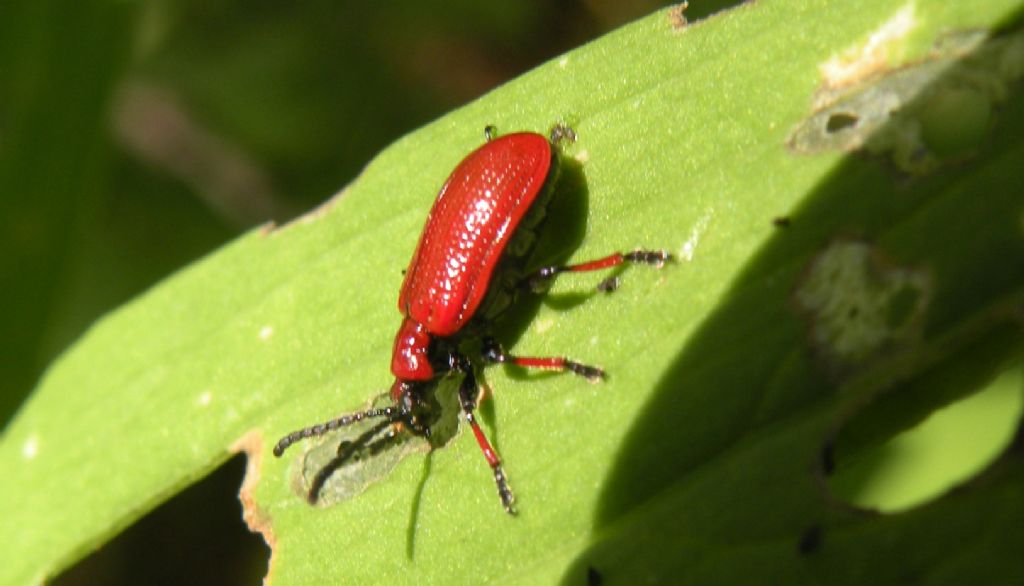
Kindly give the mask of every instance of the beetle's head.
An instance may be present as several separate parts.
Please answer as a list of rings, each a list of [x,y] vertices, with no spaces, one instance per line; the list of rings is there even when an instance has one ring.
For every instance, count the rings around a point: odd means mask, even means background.
[[[407,427],[412,433],[429,437],[430,433],[430,426],[436,422],[439,412],[439,408],[432,393],[428,392],[430,387],[436,385],[436,381],[411,381],[396,379],[391,388],[390,393],[392,399],[398,408],[398,412],[395,416],[394,421]]]

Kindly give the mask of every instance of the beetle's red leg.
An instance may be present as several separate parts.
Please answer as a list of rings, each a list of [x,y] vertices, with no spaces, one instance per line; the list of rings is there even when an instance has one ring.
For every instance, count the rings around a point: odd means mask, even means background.
[[[474,414],[478,392],[475,376],[468,361],[459,368],[466,373],[459,389],[460,402],[467,422],[470,425],[477,442],[493,473],[500,499],[506,512],[512,515],[516,514],[514,507],[514,496],[509,486],[507,478],[502,468],[500,459],[477,422]]]
[[[386,407],[384,408],[374,409],[348,414],[332,420],[295,431],[281,438],[273,449],[274,456],[280,457],[287,448],[300,440],[323,435],[329,431],[361,421],[368,418],[383,417],[394,418],[398,412],[397,407]]]
[[[595,271],[620,266],[626,263],[641,264],[647,264],[659,268],[672,258],[669,252],[662,250],[636,250],[629,252],[619,252],[597,259],[577,264],[561,266],[555,265],[543,267],[526,277],[525,281],[533,291],[544,291],[556,275],[566,272],[584,272]],[[602,291],[609,292],[618,287],[618,277],[612,277],[601,282],[597,288]]]
[[[586,378],[591,382],[598,382],[606,376],[601,368],[580,363],[564,357],[527,357],[508,355],[495,339],[488,337],[482,340],[482,354],[485,361],[489,363],[504,363],[513,364],[521,367],[561,371],[569,371]]]

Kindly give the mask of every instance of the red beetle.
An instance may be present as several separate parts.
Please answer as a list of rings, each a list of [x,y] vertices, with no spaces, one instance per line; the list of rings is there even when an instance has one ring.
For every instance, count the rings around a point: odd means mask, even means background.
[[[576,140],[572,129],[560,125],[551,130],[550,139],[537,133],[522,132],[495,138],[493,126],[486,129],[487,142],[464,159],[444,184],[428,217],[399,294],[398,307],[404,317],[394,341],[391,369],[396,379],[389,393],[395,405],[353,413],[291,433],[279,440],[273,452],[278,457],[293,443],[369,418],[383,418],[352,445],[364,446],[389,440],[401,429],[426,437],[439,414],[431,396],[440,378],[456,370],[463,374],[458,396],[465,417],[493,473],[502,505],[512,515],[514,498],[498,457],[474,416],[478,395],[474,365],[459,347],[469,337],[481,338],[484,363],[511,363],[522,367],[569,371],[595,381],[604,376],[603,370],[561,357],[523,357],[508,355],[488,333],[490,322],[512,303],[516,294],[523,289],[541,290],[558,272],[599,270],[631,262],[660,266],[671,257],[667,252],[638,250],[626,253],[617,253],[589,262],[565,266],[549,266],[530,272],[527,264],[558,173],[559,153],[553,146],[564,140]],[[608,279],[597,287],[608,292],[618,285],[617,279]],[[321,483],[315,483],[309,497],[315,502]]]

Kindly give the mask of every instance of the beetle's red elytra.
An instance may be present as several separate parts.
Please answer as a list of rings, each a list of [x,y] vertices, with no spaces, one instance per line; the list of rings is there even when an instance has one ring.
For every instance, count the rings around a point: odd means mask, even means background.
[[[443,185],[428,216],[399,293],[398,306],[403,318],[393,345],[391,368],[395,380],[389,392],[394,405],[347,414],[332,420],[292,432],[279,441],[272,452],[279,457],[292,443],[370,418],[384,419],[356,441],[364,445],[388,441],[399,429],[429,438],[431,425],[439,418],[435,401],[430,400],[440,378],[454,372],[463,374],[458,393],[462,412],[492,472],[502,505],[507,512],[515,515],[514,498],[499,457],[476,420],[475,411],[479,394],[474,362],[459,349],[464,341],[475,337],[481,341],[483,364],[506,363],[528,368],[569,371],[595,382],[604,377],[602,369],[561,357],[526,357],[509,355],[490,334],[490,324],[525,290],[541,291],[558,273],[595,271],[630,263],[660,267],[672,257],[663,250],[635,250],[573,265],[547,266],[530,270],[530,256],[559,172],[558,143],[577,139],[573,129],[557,124],[548,137],[527,131],[496,137],[494,126],[485,128],[487,142],[464,158]],[[602,280],[597,289],[610,292],[619,286],[618,277]],[[317,486],[308,494],[311,502],[318,500]]]

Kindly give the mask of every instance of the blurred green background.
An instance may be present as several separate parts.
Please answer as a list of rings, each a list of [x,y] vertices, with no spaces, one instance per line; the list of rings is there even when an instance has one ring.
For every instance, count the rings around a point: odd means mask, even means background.
[[[552,57],[669,3],[652,0],[478,1],[307,2],[231,1],[8,0],[0,4],[0,295],[0,420],[6,425],[48,365],[98,317],[131,299],[158,280],[247,230],[270,221],[283,222],[317,205],[352,180],[379,148]],[[203,482],[180,495],[84,563],[67,572],[58,583],[255,583],[265,572],[267,549],[242,526],[236,495],[244,464],[238,457]],[[737,1],[692,1],[686,15],[696,20]]]

